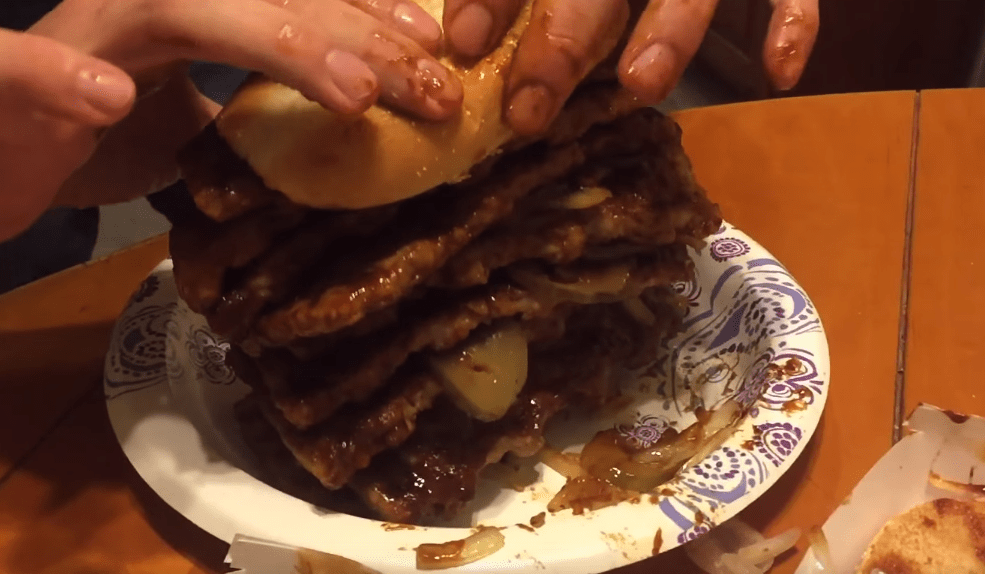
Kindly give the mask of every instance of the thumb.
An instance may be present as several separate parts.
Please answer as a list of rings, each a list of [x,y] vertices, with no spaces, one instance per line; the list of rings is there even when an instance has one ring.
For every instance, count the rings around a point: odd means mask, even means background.
[[[134,82],[127,73],[106,61],[90,56],[55,40],[27,33],[0,29],[0,94],[0,103],[9,106],[31,106],[35,111],[93,126],[109,125],[118,121],[128,113],[134,102],[136,94]]]
[[[97,129],[114,123],[127,114],[133,105],[135,88],[131,79],[116,67],[52,40],[24,33],[0,29],[0,242],[24,230],[49,207],[58,190],[76,169],[85,162],[95,148]]]

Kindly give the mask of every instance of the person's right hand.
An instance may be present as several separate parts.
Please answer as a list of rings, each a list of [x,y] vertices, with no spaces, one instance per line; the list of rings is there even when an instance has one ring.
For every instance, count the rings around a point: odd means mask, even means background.
[[[719,0],[534,0],[530,24],[519,41],[517,52],[507,77],[504,114],[511,128],[527,136],[545,130],[576,86],[589,63],[605,49],[605,40],[626,26],[630,14],[638,14],[638,20],[620,57],[617,71],[622,85],[647,104],[657,104],[667,96],[697,52],[711,21]],[[819,23],[818,0],[771,0],[772,14],[763,49],[763,60],[768,77],[779,90],[793,89],[803,72],[818,33]],[[445,29],[452,51],[467,57],[478,57],[489,53],[506,32],[525,3],[521,0],[445,0]]]
[[[348,114],[362,113],[379,99],[424,119],[439,120],[458,114],[462,98],[461,83],[431,55],[441,47],[442,28],[419,5],[401,0],[66,0],[25,33],[0,30],[0,141],[0,241],[24,229],[52,203],[79,207],[119,202],[162,189],[178,179],[175,152],[215,117],[219,107],[195,90],[186,74],[188,61],[211,61],[260,72],[291,86],[327,108]]]

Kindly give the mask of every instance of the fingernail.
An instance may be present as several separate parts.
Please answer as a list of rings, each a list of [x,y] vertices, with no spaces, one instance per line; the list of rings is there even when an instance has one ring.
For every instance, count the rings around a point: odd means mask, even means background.
[[[463,98],[463,92],[460,84],[445,67],[434,61],[423,59],[418,61],[416,76],[423,92],[425,109],[436,119],[447,117],[455,107],[460,105]]]
[[[420,39],[436,43],[441,37],[441,29],[439,25],[425,10],[415,3],[402,3],[395,8],[393,13],[399,29],[408,36],[415,39]]]
[[[797,46],[796,32],[787,28],[782,31],[774,49],[773,57],[776,63],[776,78],[774,78],[774,84],[778,90],[787,91],[795,87],[799,79],[803,66]]]
[[[377,90],[376,76],[368,66],[358,57],[348,52],[333,50],[326,55],[326,65],[331,76],[331,81],[341,94],[355,107],[360,107],[367,100],[372,98]]]
[[[779,74],[775,81],[775,87],[781,91],[789,91],[796,87],[800,76],[799,69],[789,63],[781,64]]]
[[[523,87],[516,92],[510,100],[507,112],[507,118],[512,128],[523,135],[531,135],[540,133],[547,127],[555,112],[556,100],[551,91],[545,85],[536,84]]]
[[[631,64],[626,72],[639,83],[639,87],[645,89],[653,99],[662,98],[671,90],[676,79],[673,77],[675,68],[675,56],[672,49],[664,44],[656,43],[642,51]]]
[[[85,101],[97,111],[110,114],[117,113],[129,107],[135,98],[135,84],[129,76],[114,68],[98,66],[94,66],[83,70],[77,75],[76,86]]]
[[[460,10],[451,23],[447,31],[449,41],[457,52],[467,56],[476,57],[484,56],[488,48],[493,31],[494,20],[492,14],[486,7],[479,3],[472,3]]]

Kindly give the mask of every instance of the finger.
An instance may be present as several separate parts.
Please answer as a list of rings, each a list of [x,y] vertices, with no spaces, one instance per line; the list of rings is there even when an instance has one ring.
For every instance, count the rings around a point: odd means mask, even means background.
[[[512,26],[524,4],[524,0],[445,0],[445,8],[443,16],[443,23],[449,45],[454,54],[471,58],[484,56],[490,53]]]
[[[784,90],[792,89],[798,82],[803,72],[817,36],[819,28],[818,0],[774,0],[774,8],[764,49],[764,61],[767,73],[777,89]]]
[[[124,71],[104,61],[87,55],[54,40],[30,34],[0,29],[0,53],[14,56],[0,57],[0,107],[17,120],[36,113],[58,116],[91,126],[102,126],[112,124],[126,115],[134,102],[136,89],[132,80]],[[15,109],[19,110],[18,114],[10,113]]]
[[[570,94],[588,71],[588,66],[602,59],[613,47],[626,25],[630,11],[625,0],[539,0],[534,6],[531,23],[521,39],[508,77],[506,89],[507,96],[506,118],[511,127],[520,134],[533,135],[546,129]]]
[[[366,12],[380,21],[393,25],[399,31],[432,54],[437,54],[441,48],[442,29],[438,22],[425,10],[413,0],[344,0],[350,4]]]
[[[186,74],[173,75],[155,92],[140,101],[128,117],[107,131],[86,163],[72,173],[60,188],[55,201],[56,205],[86,207],[122,202],[160,190],[178,179],[177,153],[188,141],[211,121],[218,107],[199,93]],[[127,170],[119,169],[120,165],[127,165]]]
[[[651,104],[660,103],[673,88],[698,49],[713,15],[718,0],[651,0],[635,29],[619,63],[619,73],[622,84],[644,101]]]
[[[416,43],[368,14],[339,0],[297,1],[288,3],[289,9],[271,3],[282,4],[283,0],[246,0],[242,2],[159,2],[162,12],[146,19],[152,38],[170,47],[165,59],[209,59],[264,72],[278,80],[298,88],[309,97],[343,113],[360,113],[374,103],[378,96],[395,105],[426,118],[441,119],[451,116],[460,106],[463,92],[457,79]]]
[[[298,10],[302,18],[318,25],[319,29],[326,31],[332,36],[332,42],[358,57],[372,70],[379,82],[380,98],[391,104],[429,119],[445,119],[460,110],[463,94],[459,79],[417,44],[397,30],[364,12],[345,3],[322,0],[295,0],[293,10]]]

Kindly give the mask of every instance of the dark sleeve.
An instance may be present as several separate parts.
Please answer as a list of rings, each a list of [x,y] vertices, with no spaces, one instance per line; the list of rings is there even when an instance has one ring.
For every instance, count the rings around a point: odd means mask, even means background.
[[[184,181],[180,181],[159,192],[149,195],[147,199],[151,207],[163,215],[173,224],[179,223],[188,217],[197,213],[197,208],[186,187]]]
[[[80,210],[63,208],[58,208],[45,213],[29,229],[13,239],[0,243],[0,294],[20,286],[89,260],[96,242],[100,217],[98,208]]]
[[[60,0],[0,0],[0,27],[19,30],[25,30],[56,6]]]

